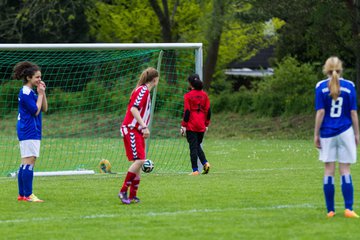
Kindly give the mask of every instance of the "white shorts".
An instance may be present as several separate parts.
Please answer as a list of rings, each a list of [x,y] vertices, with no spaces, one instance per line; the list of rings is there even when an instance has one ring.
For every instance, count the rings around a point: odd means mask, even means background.
[[[39,157],[40,149],[40,140],[24,140],[19,142],[20,146],[20,148],[21,158],[32,157]]]
[[[338,161],[340,163],[349,163],[351,164],[356,163],[357,157],[357,152],[354,133],[352,126],[349,129],[342,133],[334,137],[326,138],[320,138],[321,149],[319,149],[319,160],[325,163],[328,162],[334,162]]]

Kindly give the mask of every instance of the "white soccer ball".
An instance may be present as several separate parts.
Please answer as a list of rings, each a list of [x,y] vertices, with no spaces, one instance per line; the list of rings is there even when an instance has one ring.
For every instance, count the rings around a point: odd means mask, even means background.
[[[148,159],[147,159],[142,166],[142,171],[146,173],[149,173],[154,169],[154,165],[152,161]]]

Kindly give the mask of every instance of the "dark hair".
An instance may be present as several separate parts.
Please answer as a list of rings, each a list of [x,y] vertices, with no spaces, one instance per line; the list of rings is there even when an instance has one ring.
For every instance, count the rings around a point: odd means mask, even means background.
[[[196,90],[202,90],[203,88],[203,83],[200,79],[199,75],[197,74],[193,74],[188,77],[188,80],[191,86]]]
[[[24,62],[20,62],[16,64],[13,70],[14,74],[13,75],[14,78],[18,80],[23,80],[23,82],[25,85],[28,81],[27,77],[33,77],[37,71],[40,71],[40,68],[35,64],[31,62],[25,61]]]

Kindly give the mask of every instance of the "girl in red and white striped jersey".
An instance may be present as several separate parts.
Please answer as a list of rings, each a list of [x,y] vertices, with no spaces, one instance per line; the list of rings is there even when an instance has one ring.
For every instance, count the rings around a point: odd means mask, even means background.
[[[141,167],[146,159],[145,144],[145,139],[150,136],[150,132],[148,128],[148,124],[150,119],[151,99],[150,94],[151,89],[157,85],[159,81],[159,75],[156,69],[150,67],[143,71],[137,84],[131,95],[124,120],[121,127],[121,133],[123,137],[126,153],[128,160],[133,162],[129,168],[121,189],[120,190],[119,197],[124,204],[130,204],[132,201],[136,203],[140,201],[136,196],[140,180]],[[130,186],[130,193],[128,198],[128,190]]]
[[[191,162],[193,172],[189,175],[199,175],[197,161],[198,157],[203,166],[203,170],[202,174],[207,174],[210,169],[210,165],[206,158],[201,146],[204,134],[207,130],[210,123],[211,114],[210,107],[210,102],[207,94],[203,90],[203,83],[200,79],[198,74],[194,74],[190,76],[189,75],[188,79],[190,86],[190,91],[184,95],[184,111],[183,120],[181,124],[181,134],[186,136],[189,145]]]

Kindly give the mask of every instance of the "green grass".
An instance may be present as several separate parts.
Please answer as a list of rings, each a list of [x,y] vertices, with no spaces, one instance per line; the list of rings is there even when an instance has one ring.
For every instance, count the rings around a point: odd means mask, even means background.
[[[1,193],[0,212],[0,225],[1,239],[22,239],[27,238],[48,239],[227,239],[354,239],[359,233],[359,219],[345,219],[342,214],[343,205],[338,176],[336,178],[336,196],[337,216],[332,219],[325,219],[326,214],[322,188],[323,165],[317,160],[317,152],[314,148],[311,140],[259,140],[219,139],[210,138],[205,141],[204,149],[212,165],[211,172],[205,176],[189,176],[185,173],[152,173],[143,175],[138,194],[142,201],[139,205],[121,205],[116,196],[125,175],[106,175],[47,177],[34,177],[34,192],[40,197],[44,199],[46,203],[36,203],[16,202],[17,183],[15,178],[0,178]],[[355,209],[360,211],[359,204],[360,168],[354,164],[352,171],[354,181]]]

